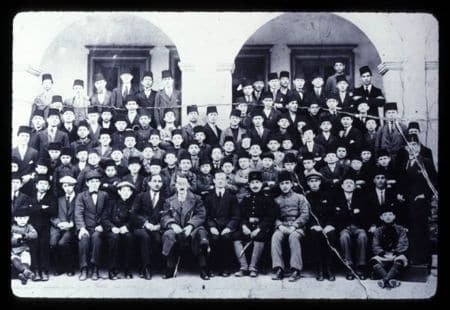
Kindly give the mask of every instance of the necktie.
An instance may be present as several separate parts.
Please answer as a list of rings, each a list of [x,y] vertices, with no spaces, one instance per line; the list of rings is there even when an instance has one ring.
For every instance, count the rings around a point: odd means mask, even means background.
[[[391,121],[388,123],[388,126],[389,134],[392,134],[393,129],[393,125]]]
[[[156,194],[152,192],[151,192],[150,196],[152,205],[153,208],[155,205],[155,198]]]

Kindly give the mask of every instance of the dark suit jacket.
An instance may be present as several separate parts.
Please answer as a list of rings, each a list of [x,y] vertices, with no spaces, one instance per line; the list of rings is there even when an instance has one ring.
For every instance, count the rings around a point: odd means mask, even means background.
[[[18,150],[18,146],[12,149],[12,151],[11,156],[17,158],[19,162],[18,164],[19,168],[18,172],[23,175],[26,174],[30,173],[33,169],[39,157],[38,151],[35,149],[31,147],[27,147],[27,149],[25,153],[24,158],[22,159]]]
[[[41,201],[37,201],[37,191],[33,189],[31,196],[31,204],[32,206],[30,218],[30,222],[36,230],[50,226],[50,219],[57,215],[57,209],[56,200],[53,195],[51,190],[47,191],[47,192]],[[45,204],[49,208],[42,208]]]
[[[344,136],[340,138],[340,142],[344,144],[346,147],[347,151],[349,151],[351,147],[352,148],[359,150],[361,148],[363,139],[362,135],[359,129],[358,129],[353,126],[352,126],[349,132],[346,137]],[[345,129],[344,132],[345,134]]]
[[[267,143],[269,138],[270,132],[270,130],[266,128],[264,128],[263,132],[262,137],[260,137],[257,131],[253,126],[248,132],[248,134],[251,139],[252,143],[256,143],[255,142],[261,146],[261,148],[263,151],[267,149]]]
[[[334,207],[335,205],[336,223],[337,229],[341,230],[348,226],[352,224],[364,229],[368,228],[368,215],[367,208],[365,204],[364,193],[360,191],[356,190],[353,192],[353,196],[349,207],[347,204],[347,201],[343,190],[340,189],[334,193],[333,202]],[[359,213],[355,213],[354,209],[359,209]]]
[[[135,196],[133,194],[127,201],[123,201],[119,196],[117,199],[110,199],[110,205],[107,211],[102,213],[101,224],[105,231],[110,231],[114,227],[119,227],[126,226],[129,231],[132,232],[132,217],[131,210]]]
[[[119,87],[113,89],[111,96],[111,105],[116,108],[121,109],[125,109],[125,104],[124,99],[125,99],[122,95],[122,83],[120,83]],[[135,95],[138,93],[139,89],[131,84],[131,89],[130,87],[129,94],[131,95]]]
[[[150,93],[149,97],[146,96],[143,88],[137,94],[138,103],[141,108],[143,107],[148,108],[153,108],[155,105],[155,100],[157,91],[156,91],[152,89]],[[153,112],[155,111],[151,111],[153,116]]]
[[[314,138],[314,142],[323,146],[325,150],[329,148],[330,147],[336,147],[338,142],[338,138],[332,134],[328,137],[328,140],[326,140],[324,135],[321,133]]]
[[[71,143],[75,141],[79,138],[77,134],[78,127],[74,124],[72,125],[72,129],[73,130],[69,131],[65,128],[64,123],[61,123],[59,127],[59,129],[67,134],[69,138],[69,143]]]
[[[230,127],[228,127],[222,131],[220,138],[220,145],[223,145],[225,138],[225,137],[229,136],[234,138],[232,131]],[[237,140],[234,141],[236,147],[239,145],[242,139],[242,135],[246,133],[247,133],[246,129],[239,127],[238,128]]]
[[[11,202],[11,216],[13,215],[16,209],[22,207],[26,205],[29,206],[31,205],[31,197],[26,194],[19,191],[18,196],[14,198]]]
[[[223,197],[221,198],[218,197],[215,190],[211,190],[205,198],[204,201],[207,213],[207,224],[206,224],[208,228],[215,227],[220,231],[226,227],[235,232],[238,228],[239,220],[240,216],[238,202],[236,196],[229,191],[230,190],[225,190]]]
[[[93,231],[97,225],[101,225],[101,223],[103,212],[109,212],[110,203],[108,194],[103,191],[99,191],[97,197],[97,203],[98,204],[94,205],[92,198],[88,190],[82,192],[76,197],[75,208],[75,223],[77,230],[84,227],[88,230]]]
[[[301,108],[305,108],[308,107],[307,95],[307,91],[304,87],[304,90],[302,94],[303,95],[302,98],[297,90],[293,90],[291,91],[293,95],[297,101],[299,109],[301,114],[305,114],[305,110]]]
[[[336,99],[338,103],[338,108],[339,106],[342,110],[341,111],[353,113],[357,113],[357,106],[354,101],[349,92],[347,90],[344,100],[342,100],[339,93],[336,93],[331,96],[331,97]]]
[[[163,207],[166,200],[166,197],[163,192],[160,191],[158,200],[155,206],[152,205],[150,194],[149,190],[139,194],[134,201],[131,212],[134,218],[133,222],[134,222],[136,229],[141,228],[146,221],[154,225],[160,224],[162,213]]]
[[[365,204],[367,208],[368,224],[369,226],[374,225],[378,226],[382,223],[379,218],[379,211],[384,207],[388,206],[397,207],[397,198],[396,200],[397,192],[389,188],[385,188],[385,203],[382,205],[380,204],[376,190],[374,186],[372,186],[366,191],[365,198]],[[397,217],[398,218],[397,212],[395,212]]]
[[[51,221],[54,226],[55,226],[61,222],[74,222],[74,214],[76,198],[76,194],[75,196],[70,203],[67,206],[65,196],[62,196],[58,198],[57,205],[57,209],[58,208],[56,217],[52,218]]]
[[[271,113],[270,111],[269,117],[267,117],[263,109],[264,126],[263,124],[263,126],[268,129],[272,131],[279,129],[277,124],[278,118],[281,114],[281,112],[280,111],[273,108],[272,107]]]
[[[306,101],[310,104],[313,102],[317,103],[320,106],[318,107],[322,107],[326,108],[327,107],[326,104],[327,97],[325,89],[325,87],[322,87],[322,90],[320,96],[317,96],[315,92],[313,86],[306,94]]]
[[[204,223],[206,219],[206,210],[202,200],[201,200],[200,196],[194,194],[188,191],[184,205],[184,207],[178,200],[177,193],[167,199],[166,200],[163,207],[163,215],[161,219],[161,229],[168,230],[170,224],[174,223],[184,227],[188,225],[192,225],[194,229],[201,227]]]
[[[46,154],[49,143],[50,143],[48,134],[48,130],[47,129],[39,132],[35,143],[32,147],[38,151],[40,155]],[[55,135],[54,143],[55,142],[59,142],[61,143],[63,147],[68,147],[70,144],[68,135],[64,132],[58,129],[57,128]]]
[[[320,224],[318,224],[313,216],[310,216],[308,224],[308,227],[319,225],[323,227],[330,225],[335,227],[335,214],[334,205],[332,199],[329,192],[321,189],[318,192],[307,191],[305,195],[310,204],[310,210],[319,220]]]
[[[369,114],[374,116],[378,116],[378,107],[383,106],[385,102],[384,96],[381,90],[373,85],[372,85],[370,93],[365,92],[363,85],[353,90],[353,97],[359,96],[363,97],[355,101],[355,107],[357,107],[360,103],[364,102],[368,103],[369,107],[368,115]],[[384,97],[382,98],[384,99],[375,99],[380,96]]]
[[[206,138],[205,143],[206,143],[212,146],[216,146],[219,145],[221,135],[222,131],[218,126],[216,126],[217,136],[216,136],[208,123],[204,125],[204,129],[206,134]]]

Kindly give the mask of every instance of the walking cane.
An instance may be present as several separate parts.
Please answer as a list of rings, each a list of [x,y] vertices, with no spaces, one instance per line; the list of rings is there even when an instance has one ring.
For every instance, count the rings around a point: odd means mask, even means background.
[[[247,249],[253,242],[253,240],[250,240],[250,242],[249,240],[241,251],[239,257],[239,258],[243,256],[243,255]]]

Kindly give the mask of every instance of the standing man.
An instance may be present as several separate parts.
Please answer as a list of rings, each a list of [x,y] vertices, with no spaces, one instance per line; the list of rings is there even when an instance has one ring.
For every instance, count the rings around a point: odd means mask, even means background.
[[[155,104],[156,91],[152,89],[153,81],[153,74],[152,72],[147,70],[148,71],[144,71],[143,76],[141,82],[141,88],[137,94],[136,96],[137,98],[138,103],[141,108],[154,108]],[[152,123],[154,120],[154,110],[152,110]]]
[[[121,82],[118,87],[114,88],[112,92],[111,101],[112,106],[118,109],[125,109],[125,98],[129,95],[135,95],[139,90],[131,83],[134,77],[133,77],[131,69],[128,69],[121,73],[120,78]]]
[[[38,151],[28,145],[31,137],[32,128],[28,126],[20,126],[17,133],[18,140],[17,147],[13,148],[11,153],[12,157],[16,157],[18,161],[19,168],[17,172],[22,175],[27,174],[31,172],[39,156]]]
[[[77,231],[79,251],[80,274],[79,279],[83,281],[90,277],[94,280],[99,280],[99,272],[98,267],[100,260],[101,249],[103,240],[104,229],[101,223],[102,217],[104,212],[109,212],[109,198],[107,193],[99,190],[101,175],[95,170],[91,170],[86,175],[86,185],[88,189],[82,192],[77,196],[75,204],[75,223]]]
[[[175,125],[178,126],[181,122],[181,91],[174,89],[174,80],[172,74],[170,70],[163,70],[162,73],[162,79],[163,89],[158,92],[155,97],[155,123],[158,130],[162,129],[162,124],[164,116],[164,112],[166,108],[170,108],[174,110],[175,114]]]
[[[382,92],[382,90],[376,87],[372,83],[372,72],[368,66],[364,66],[359,69],[362,85],[354,90],[353,95],[353,99],[358,107],[360,103],[364,102],[369,105],[369,109],[368,114],[374,116],[379,116],[382,124],[384,123],[382,119],[383,115],[383,106],[385,102],[385,98]]]
[[[59,142],[64,147],[69,146],[69,138],[67,134],[58,128],[60,122],[60,118],[58,110],[54,109],[49,109],[47,121],[48,125],[47,129],[39,132],[35,141],[35,145],[31,146],[38,151],[41,156],[47,153],[47,149],[50,142]]]
[[[341,58],[336,60],[333,67],[335,72],[332,76],[328,77],[325,86],[325,90],[328,96],[329,95],[330,95],[337,92],[336,83],[337,85],[337,77],[341,76],[345,77],[346,81],[348,81],[348,82],[350,89],[353,88],[353,81],[350,76],[345,74],[345,69],[346,67],[343,58],[342,60]]]
[[[193,254],[197,257],[199,265],[201,269],[200,276],[203,280],[209,280],[210,274],[207,268],[207,251],[209,247],[208,235],[206,230],[203,225],[206,219],[206,211],[203,203],[200,197],[194,194],[189,190],[190,186],[188,178],[177,173],[175,183],[176,193],[165,201],[163,209],[163,215],[161,219],[161,227],[164,232],[162,238],[162,253],[167,259],[167,269],[163,278],[168,279],[174,276],[177,255],[181,255],[184,248],[190,246]]]
[[[64,99],[64,106],[69,107],[73,107],[75,116],[75,123],[78,124],[82,120],[86,119],[87,115],[87,109],[90,104],[89,98],[87,96],[84,91],[84,81],[79,79],[75,79],[73,83],[73,94],[71,97]]]
[[[303,195],[293,192],[293,183],[290,172],[283,171],[278,175],[279,187],[281,191],[281,195],[275,198],[276,214],[277,214],[275,224],[276,229],[272,236],[271,248],[272,260],[272,266],[275,272],[273,280],[279,280],[283,279],[285,266],[283,257],[282,244],[283,240],[288,238],[290,251],[290,267],[292,271],[289,281],[294,282],[300,279],[300,273],[303,267],[301,243],[300,240],[305,234],[304,228],[309,218],[309,211],[310,205],[307,199]]]
[[[54,92],[52,89],[53,87],[53,80],[52,75],[48,73],[43,73],[41,79],[42,77],[42,85],[43,91],[35,98],[33,102],[31,112],[30,123],[31,125],[31,120],[36,111],[39,110],[43,112],[43,117],[47,118],[49,106],[50,106]]]
[[[206,139],[205,143],[208,144],[213,147],[219,145],[219,143],[222,131],[216,124],[218,115],[218,112],[216,106],[208,106],[206,112],[207,119],[207,123],[204,126],[204,130],[206,135]]]
[[[188,124],[182,127],[183,138],[186,143],[189,143],[195,139],[194,137],[195,135],[194,128],[201,125],[198,122],[199,118],[199,114],[197,105],[187,105],[187,110]]]
[[[90,104],[94,106],[97,106],[101,108],[108,106],[108,107],[112,106],[111,98],[112,96],[112,92],[107,89],[106,88],[107,82],[102,73],[97,73],[94,77],[94,85],[95,89],[94,93],[90,98]]]
[[[254,89],[253,96],[256,101],[257,104],[259,105],[261,101],[261,96],[264,91],[265,87],[265,82],[262,76],[263,75],[258,75],[253,82],[253,87]]]

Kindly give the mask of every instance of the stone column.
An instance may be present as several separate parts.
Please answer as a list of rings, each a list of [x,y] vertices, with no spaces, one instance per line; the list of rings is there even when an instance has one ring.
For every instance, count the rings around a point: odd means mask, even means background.
[[[154,82],[153,87],[155,90],[159,90],[162,88],[161,79],[161,71],[169,69],[169,50],[164,46],[156,46],[150,50],[151,60],[151,66],[150,70],[152,71],[154,78]]]
[[[403,115],[404,111],[403,105],[404,91],[405,87],[402,72],[403,67],[401,62],[382,62],[378,67],[379,72],[382,76],[384,89],[383,89],[385,97],[387,102],[397,102],[400,115]]]
[[[287,71],[290,72],[290,49],[287,45],[283,44],[276,44],[271,48],[270,65],[270,71],[273,72]]]

